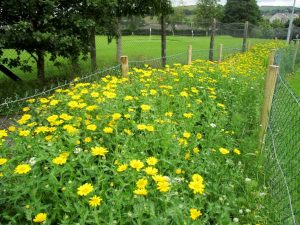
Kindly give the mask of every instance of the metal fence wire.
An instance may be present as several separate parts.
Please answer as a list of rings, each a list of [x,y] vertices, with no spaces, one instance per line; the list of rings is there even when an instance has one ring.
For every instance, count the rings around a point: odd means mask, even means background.
[[[274,210],[274,223],[279,225],[300,225],[300,219],[300,146],[300,100],[288,84],[287,80],[288,75],[292,73],[292,59],[294,54],[295,48],[288,48],[290,49],[280,51],[275,58],[276,65],[280,66],[280,69],[276,85],[271,109],[269,122],[265,142],[264,155],[268,184],[270,192],[272,209]],[[299,67],[299,62],[300,56],[297,60]]]

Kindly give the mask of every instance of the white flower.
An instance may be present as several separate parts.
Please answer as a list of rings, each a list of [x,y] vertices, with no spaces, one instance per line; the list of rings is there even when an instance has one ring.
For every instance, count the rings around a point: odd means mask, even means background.
[[[249,178],[245,178],[245,182],[251,182],[251,179]]]
[[[73,154],[79,154],[82,150],[82,148],[78,147],[76,147],[73,152],[75,153]]]
[[[234,218],[233,221],[235,223],[239,223],[239,219],[238,218]]]
[[[241,208],[239,211],[240,214],[243,214],[243,210]]]
[[[258,196],[262,197],[266,195],[266,193],[264,192],[262,192],[258,194],[260,195]]]
[[[36,159],[37,158],[34,157],[30,158],[30,159],[28,163],[32,166],[36,164]]]
[[[213,128],[216,128],[217,125],[213,123],[212,123],[209,125]]]
[[[247,212],[245,213],[250,213],[252,211],[249,209],[244,210]]]

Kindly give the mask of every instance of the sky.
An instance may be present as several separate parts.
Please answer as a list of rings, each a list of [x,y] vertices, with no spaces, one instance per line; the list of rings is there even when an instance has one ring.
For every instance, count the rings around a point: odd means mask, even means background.
[[[259,6],[292,6],[293,4],[293,0],[257,0]],[[195,5],[197,1],[198,0],[183,0],[185,6],[186,5]],[[175,5],[178,5],[180,1],[181,0],[172,0],[173,3],[175,3]],[[300,7],[300,0],[297,0],[296,2],[296,6],[299,7]],[[221,4],[225,4],[226,2],[226,0],[221,0]]]

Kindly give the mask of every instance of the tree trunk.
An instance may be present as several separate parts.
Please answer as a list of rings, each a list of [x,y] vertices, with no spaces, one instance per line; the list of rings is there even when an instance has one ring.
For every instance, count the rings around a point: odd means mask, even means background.
[[[122,38],[121,22],[121,18],[119,18],[118,21],[117,34],[117,38],[116,42],[117,46],[117,51],[116,56],[117,62],[121,63],[119,62],[122,62],[120,60],[123,53]]]
[[[166,65],[166,29],[165,16],[163,15],[161,15],[161,48],[162,64],[163,69]]]
[[[45,78],[45,59],[44,52],[42,50],[38,50],[37,53],[37,72],[38,70],[37,75],[38,79],[40,82],[44,82]]]
[[[91,30],[90,43],[91,47],[90,49],[91,65],[92,72],[95,72],[97,69],[96,51],[96,35],[95,28],[93,28],[92,32]]]

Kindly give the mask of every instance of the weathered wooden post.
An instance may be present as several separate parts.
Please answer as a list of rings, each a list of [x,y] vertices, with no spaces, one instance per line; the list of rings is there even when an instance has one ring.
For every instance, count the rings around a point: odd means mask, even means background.
[[[161,51],[162,63],[162,67],[165,68],[166,64],[166,20],[165,15],[161,15]]]
[[[248,52],[251,48],[251,42],[252,41],[248,40],[247,45],[247,50]]]
[[[213,19],[211,34],[210,45],[209,56],[209,60],[212,61],[213,61],[214,51],[214,42],[216,27],[216,19]]]
[[[279,72],[279,66],[274,65],[270,65],[269,68],[265,81],[264,98],[263,106],[261,114],[261,127],[260,134],[259,136],[261,145],[262,145],[264,141],[264,137],[266,132],[269,120],[269,117],[272,104],[272,101],[275,89],[277,77]]]
[[[296,61],[299,48],[299,42],[300,40],[298,39],[296,40],[296,44],[295,51],[293,57],[292,68],[293,72],[295,69]]]
[[[188,65],[191,65],[192,63],[192,45],[189,45],[188,52]]]
[[[277,49],[272,49],[269,56],[269,66],[274,65],[276,50]]]
[[[220,44],[219,50],[218,63],[221,63],[222,62],[223,54],[223,44]]]
[[[128,63],[128,56],[121,56],[120,60],[121,62],[121,69],[122,77],[127,77],[128,75],[129,68]]]
[[[247,45],[246,47],[247,43],[248,31],[249,23],[250,22],[246,21],[244,27],[243,40],[243,44],[242,51],[245,52],[247,47]]]

